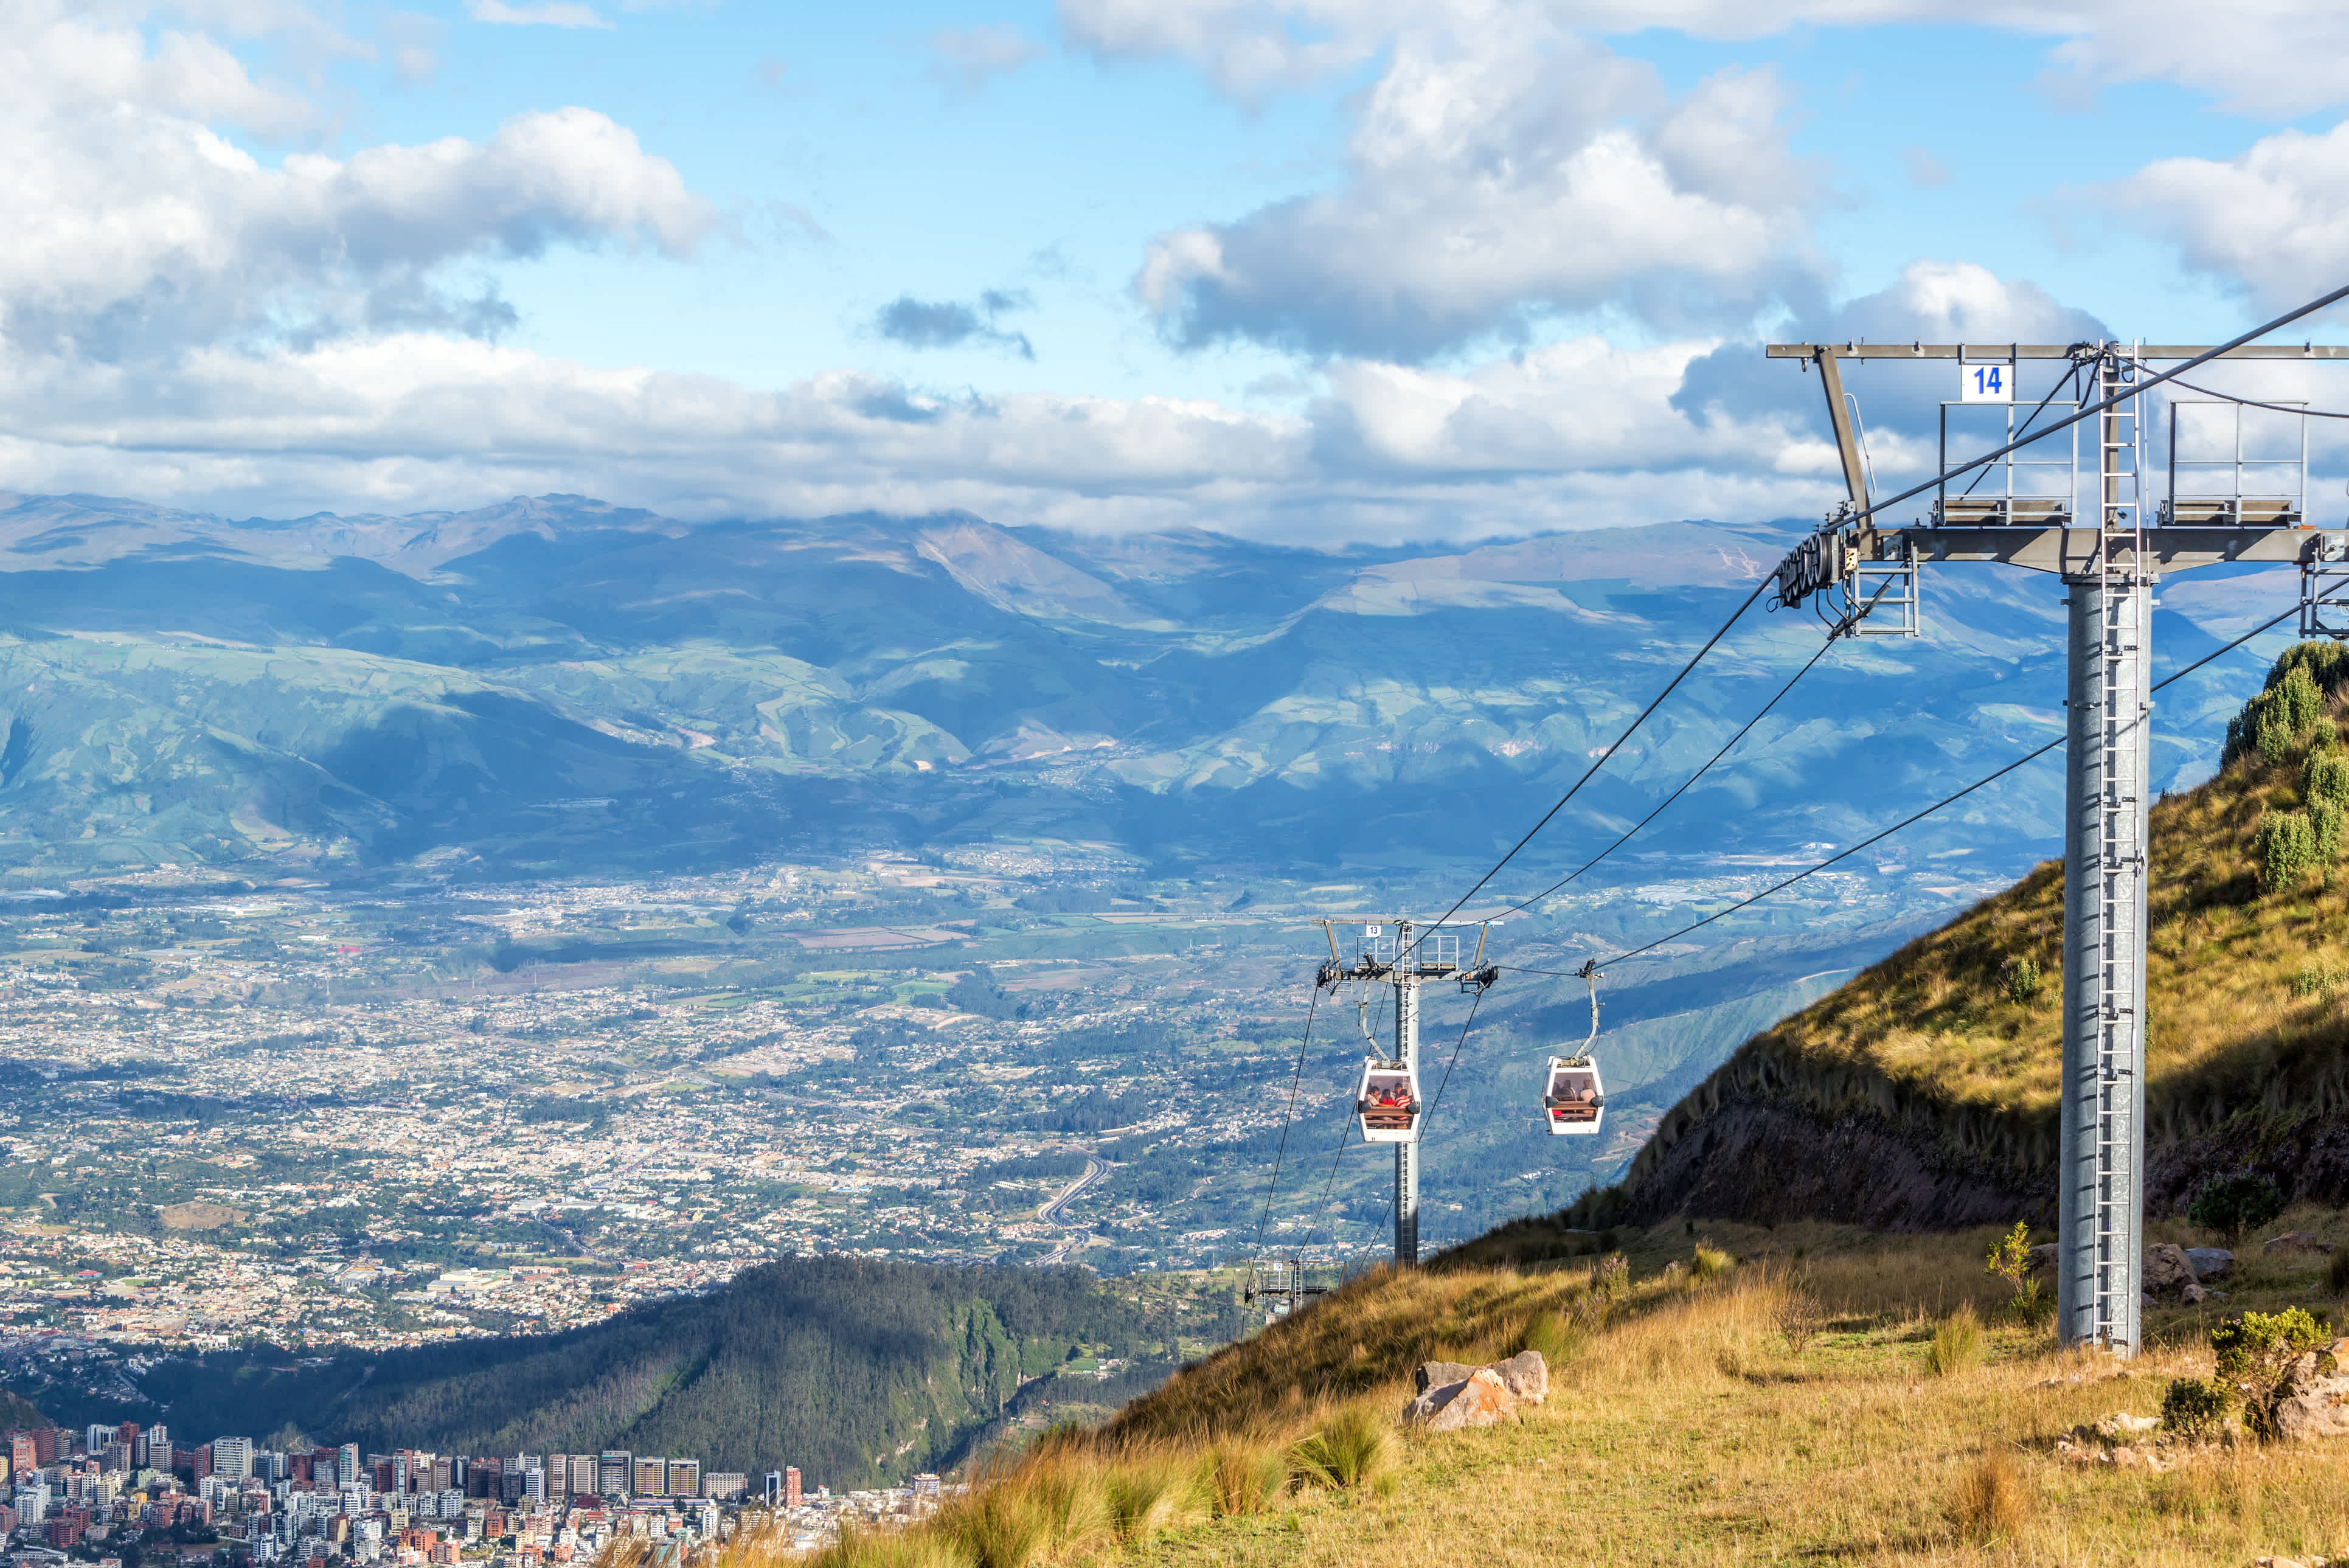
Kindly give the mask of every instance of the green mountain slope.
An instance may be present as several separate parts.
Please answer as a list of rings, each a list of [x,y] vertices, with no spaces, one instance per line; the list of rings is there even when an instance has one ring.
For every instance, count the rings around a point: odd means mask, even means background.
[[[1080,1271],[950,1269],[826,1256],[764,1264],[708,1296],[671,1300],[590,1328],[557,1336],[463,1341],[377,1356],[345,1355],[319,1364],[267,1350],[160,1362],[140,1383],[172,1429],[203,1440],[219,1432],[264,1436],[289,1423],[317,1442],[356,1441],[370,1451],[413,1446],[444,1452],[598,1451],[606,1448],[700,1458],[706,1469],[757,1474],[789,1462],[836,1487],[874,1484],[947,1465],[1001,1416],[1026,1379],[1060,1367],[1079,1345],[1111,1355],[1132,1355],[1143,1337],[1140,1311]],[[93,1407],[87,1418],[119,1419],[126,1412]]]
[[[1919,1228],[2053,1217],[2061,1026],[2062,865],[2053,861],[1750,1040],[1667,1113],[1617,1188],[1587,1200],[1586,1216],[1647,1222],[1673,1213],[1775,1222],[1806,1217]],[[2176,1213],[2208,1175],[2247,1167],[2270,1176],[2290,1198],[2335,1204],[2349,1202],[2349,877],[2340,870],[2342,799],[2349,795],[2349,755],[2338,735],[2349,670],[2339,648],[2312,643],[2287,651],[2230,729],[2230,758],[2217,779],[2154,806],[2147,984],[2148,1212]],[[2305,864],[2279,865],[2263,846],[2290,824],[2326,842]]]

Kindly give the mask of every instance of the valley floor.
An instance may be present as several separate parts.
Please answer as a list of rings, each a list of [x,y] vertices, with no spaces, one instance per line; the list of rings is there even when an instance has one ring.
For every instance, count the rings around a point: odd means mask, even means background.
[[[1995,1232],[1898,1237],[1828,1226],[1689,1229],[1677,1223],[1619,1236],[1638,1282],[1599,1320],[1587,1306],[1593,1257],[1471,1266],[1460,1256],[1413,1275],[1374,1275],[1179,1377],[1080,1446],[1108,1502],[1090,1526],[1065,1501],[1020,1562],[1139,1562],[1175,1568],[1328,1565],[1851,1563],[2251,1564],[2262,1556],[2334,1557],[2349,1549],[2349,1442],[2202,1449],[2164,1472],[2061,1459],[2056,1439],[2117,1412],[2157,1416],[2169,1379],[2210,1373],[2206,1334],[2222,1312],[2298,1304],[2322,1314],[2337,1305],[2323,1253],[2269,1258],[2245,1242],[2226,1302],[2150,1313],[2147,1353],[2132,1363],[2056,1349],[2049,1327],[2010,1312],[2008,1286],[1983,1269]],[[1489,1359],[1546,1336],[1560,1351],[1549,1398],[1517,1423],[1444,1435],[1397,1434],[1383,1474],[1355,1488],[1290,1491],[1217,1511],[1215,1482],[1135,1511],[1137,1464],[1211,1476],[1216,1452],[1292,1443],[1358,1408],[1391,1429],[1419,1358]],[[1011,1564],[978,1532],[940,1530],[852,1560]],[[1931,1338],[1965,1303],[1986,1322],[1980,1361],[1943,1376],[1928,1369]],[[1686,1265],[1703,1239],[1739,1260],[1711,1283],[1692,1284]],[[2305,1210],[2263,1233],[2296,1225],[2349,1243],[2349,1215]],[[1033,1450],[1005,1484],[1063,1465]],[[1491,1241],[1536,1252],[1574,1243],[1502,1234]],[[2158,1237],[2202,1245],[2214,1238],[2157,1224]]]

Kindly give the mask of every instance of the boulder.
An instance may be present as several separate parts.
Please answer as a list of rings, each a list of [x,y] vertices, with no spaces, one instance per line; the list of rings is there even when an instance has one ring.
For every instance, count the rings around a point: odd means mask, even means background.
[[[1422,1364],[1415,1375],[1415,1392],[1424,1395],[1431,1390],[1467,1380],[1479,1369],[1476,1366],[1437,1361]]]
[[[2179,1300],[2186,1305],[2198,1305],[2205,1303],[2208,1294],[2199,1283],[2190,1282],[2180,1288]]]
[[[1538,1405],[1546,1400],[1548,1378],[1546,1360],[1538,1351],[1526,1350],[1512,1357],[1492,1364],[1489,1369],[1496,1375],[1513,1396],[1522,1402]]]
[[[2236,1254],[2226,1249],[2210,1247],[2183,1248],[2188,1261],[2199,1279],[2205,1281],[2225,1277],[2233,1268]]]
[[[2197,1283],[2197,1276],[2183,1249],[2173,1243],[2157,1243],[2146,1248],[2142,1259],[2141,1288],[2148,1295],[2158,1296],[2177,1293]]]
[[[1516,1417],[1518,1401],[1495,1372],[1489,1368],[1478,1368],[1465,1380],[1432,1387],[1411,1401],[1402,1413],[1402,1419],[1433,1433],[1495,1425],[1500,1420]]]
[[[2031,1247],[2026,1274],[2035,1274],[2051,1272],[2054,1269],[2058,1250],[2058,1243],[2049,1243]]]
[[[2349,1375],[2344,1375],[2333,1346],[2324,1352],[2305,1354],[2295,1361],[2273,1406],[2271,1419],[2276,1435],[2282,1439],[2295,1441],[2328,1437],[2349,1436]]]
[[[2313,1233],[2304,1230],[2294,1230],[2280,1233],[2262,1243],[2262,1253],[2332,1253],[2334,1244],[2319,1241]]]

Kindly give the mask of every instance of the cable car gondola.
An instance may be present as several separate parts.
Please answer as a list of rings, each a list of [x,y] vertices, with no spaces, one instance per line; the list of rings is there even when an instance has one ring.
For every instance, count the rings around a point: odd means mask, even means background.
[[[1596,963],[1587,963],[1580,973],[1589,989],[1590,1031],[1580,1052],[1569,1057],[1549,1057],[1544,1075],[1541,1100],[1545,1122],[1551,1136],[1595,1135],[1600,1130],[1605,1105],[1603,1087],[1598,1063],[1589,1050],[1599,1030],[1599,1005],[1596,993]]]
[[[1416,1073],[1411,1068],[1373,1057],[1366,1061],[1357,1097],[1357,1114],[1362,1138],[1365,1143],[1384,1144],[1413,1143],[1417,1140],[1423,1108]]]
[[[1548,1057],[1542,1103],[1549,1132],[1554,1136],[1589,1135],[1599,1132],[1604,1109],[1603,1088],[1597,1062],[1588,1055]]]

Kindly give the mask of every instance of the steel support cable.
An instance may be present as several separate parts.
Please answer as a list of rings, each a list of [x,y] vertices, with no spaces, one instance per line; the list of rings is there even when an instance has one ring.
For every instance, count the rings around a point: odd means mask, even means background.
[[[2069,736],[2059,738],[1892,826],[1751,896],[1661,938],[1598,963],[1598,968],[1606,969],[1656,949],[1784,890],[1968,796],[2064,744]],[[2149,690],[2158,691],[2237,648],[2298,613],[2298,605],[2282,612],[2218,649],[2156,683]],[[1578,972],[1561,972],[1511,965],[1512,972],[1563,978],[1582,978]]]
[[[1309,1003],[1309,1014],[1293,1075],[1271,1178],[1268,1183],[1250,1264],[1251,1285],[1261,1261],[1262,1248],[1269,1214],[1285,1156],[1285,1146],[1291,1127],[1304,1065],[1309,1047],[1321,986],[1316,983]]]
[[[1437,920],[1425,927],[1421,937],[1396,956],[1398,965],[1430,934],[1441,927],[1508,864],[1577,794],[1692,671],[1760,596],[1774,579],[1765,574],[1717,630],[1586,771],[1521,839]]]
[[[1845,515],[1840,521],[1857,522],[1946,483],[1951,478],[1987,465],[2021,448],[2106,412],[2164,383],[2349,296],[2349,285],[2344,285],[2203,353],[2184,361],[2170,370],[2156,373],[2100,402],[2082,408],[2036,434],[2015,440],[1948,469],[1900,493]]]
[[[1598,865],[1637,834],[1704,776],[1762,719],[1768,715],[1794,686],[1836,644],[1837,639],[1831,635],[1754,716],[1745,722],[1713,757],[1635,825],[1563,879],[1536,895],[1510,907],[1504,914],[1518,913],[1556,893]]]
[[[2344,285],[2167,370],[2133,384],[2102,402],[2081,408],[2034,435],[2027,435],[1937,474],[1934,478],[1845,516],[1842,521],[1857,522],[1947,483],[1950,479],[1986,466],[2022,448],[2101,414],[2189,371],[2349,297],[2349,285]],[[1555,806],[1458,901],[1427,929],[1439,929],[1488,882],[1562,809],[1695,666],[1774,579],[1766,574],[1724,624]]]
[[[2349,419],[2349,412],[2327,410],[2268,402],[2204,387],[2181,379],[2176,384],[2191,391],[2235,404],[2289,414],[2338,419]]]

